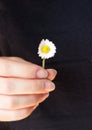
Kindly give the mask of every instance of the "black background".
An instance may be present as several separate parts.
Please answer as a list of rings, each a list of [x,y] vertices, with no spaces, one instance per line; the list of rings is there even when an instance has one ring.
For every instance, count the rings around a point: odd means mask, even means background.
[[[92,130],[92,4],[91,0],[42,0],[36,1],[38,0],[23,0],[25,1],[17,0],[9,0],[5,1],[1,1],[0,12],[0,29],[1,27],[0,41],[1,55],[10,56],[18,56],[35,63],[41,64],[41,59],[38,57],[37,52],[38,45],[42,38],[47,38],[53,41],[57,47],[57,52],[54,58],[47,60],[47,65],[46,63],[47,68],[54,68],[58,71],[58,75],[54,81],[56,85],[56,90],[51,93],[50,97],[35,110],[31,116],[21,121],[6,123],[1,123],[1,127],[8,127],[5,129],[16,130],[21,130],[19,129],[26,130]],[[5,128],[1,128],[0,130],[2,130]]]

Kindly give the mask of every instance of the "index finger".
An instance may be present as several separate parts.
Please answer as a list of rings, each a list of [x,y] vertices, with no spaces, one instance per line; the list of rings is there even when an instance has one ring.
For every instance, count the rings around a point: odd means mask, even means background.
[[[28,78],[47,78],[48,76],[48,72],[46,70],[39,66],[35,64],[25,61],[24,62],[20,62],[20,60],[18,61],[10,60],[7,58],[0,58],[0,76],[13,77]]]

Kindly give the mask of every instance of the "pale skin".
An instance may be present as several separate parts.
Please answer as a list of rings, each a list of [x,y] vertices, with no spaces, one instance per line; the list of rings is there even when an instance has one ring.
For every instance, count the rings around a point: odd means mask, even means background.
[[[24,60],[24,59],[16,57],[0,57],[0,121],[15,121],[23,119],[29,116],[38,106],[41,103],[49,96],[49,93],[55,89],[55,85],[52,81],[55,77],[57,72],[53,69],[43,69],[42,67]]]

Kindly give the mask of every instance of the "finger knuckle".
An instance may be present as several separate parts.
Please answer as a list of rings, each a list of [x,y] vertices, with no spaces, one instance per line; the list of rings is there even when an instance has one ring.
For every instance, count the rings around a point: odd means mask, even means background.
[[[4,81],[5,79],[4,86],[4,93],[7,94],[13,94],[14,90],[13,84],[11,82],[9,78],[5,78]]]
[[[11,82],[9,78],[6,78],[0,77],[0,94],[11,94],[13,91],[13,85],[11,85]]]
[[[8,109],[12,109],[10,110],[16,109],[16,105],[17,107],[15,99],[11,97],[13,96],[10,96],[9,98],[8,96],[8,103],[7,101],[8,106],[7,104]]]

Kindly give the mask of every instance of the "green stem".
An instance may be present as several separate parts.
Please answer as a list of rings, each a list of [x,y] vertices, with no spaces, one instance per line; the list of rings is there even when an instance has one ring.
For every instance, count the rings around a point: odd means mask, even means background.
[[[45,59],[43,59],[42,62],[42,67],[45,68]]]

